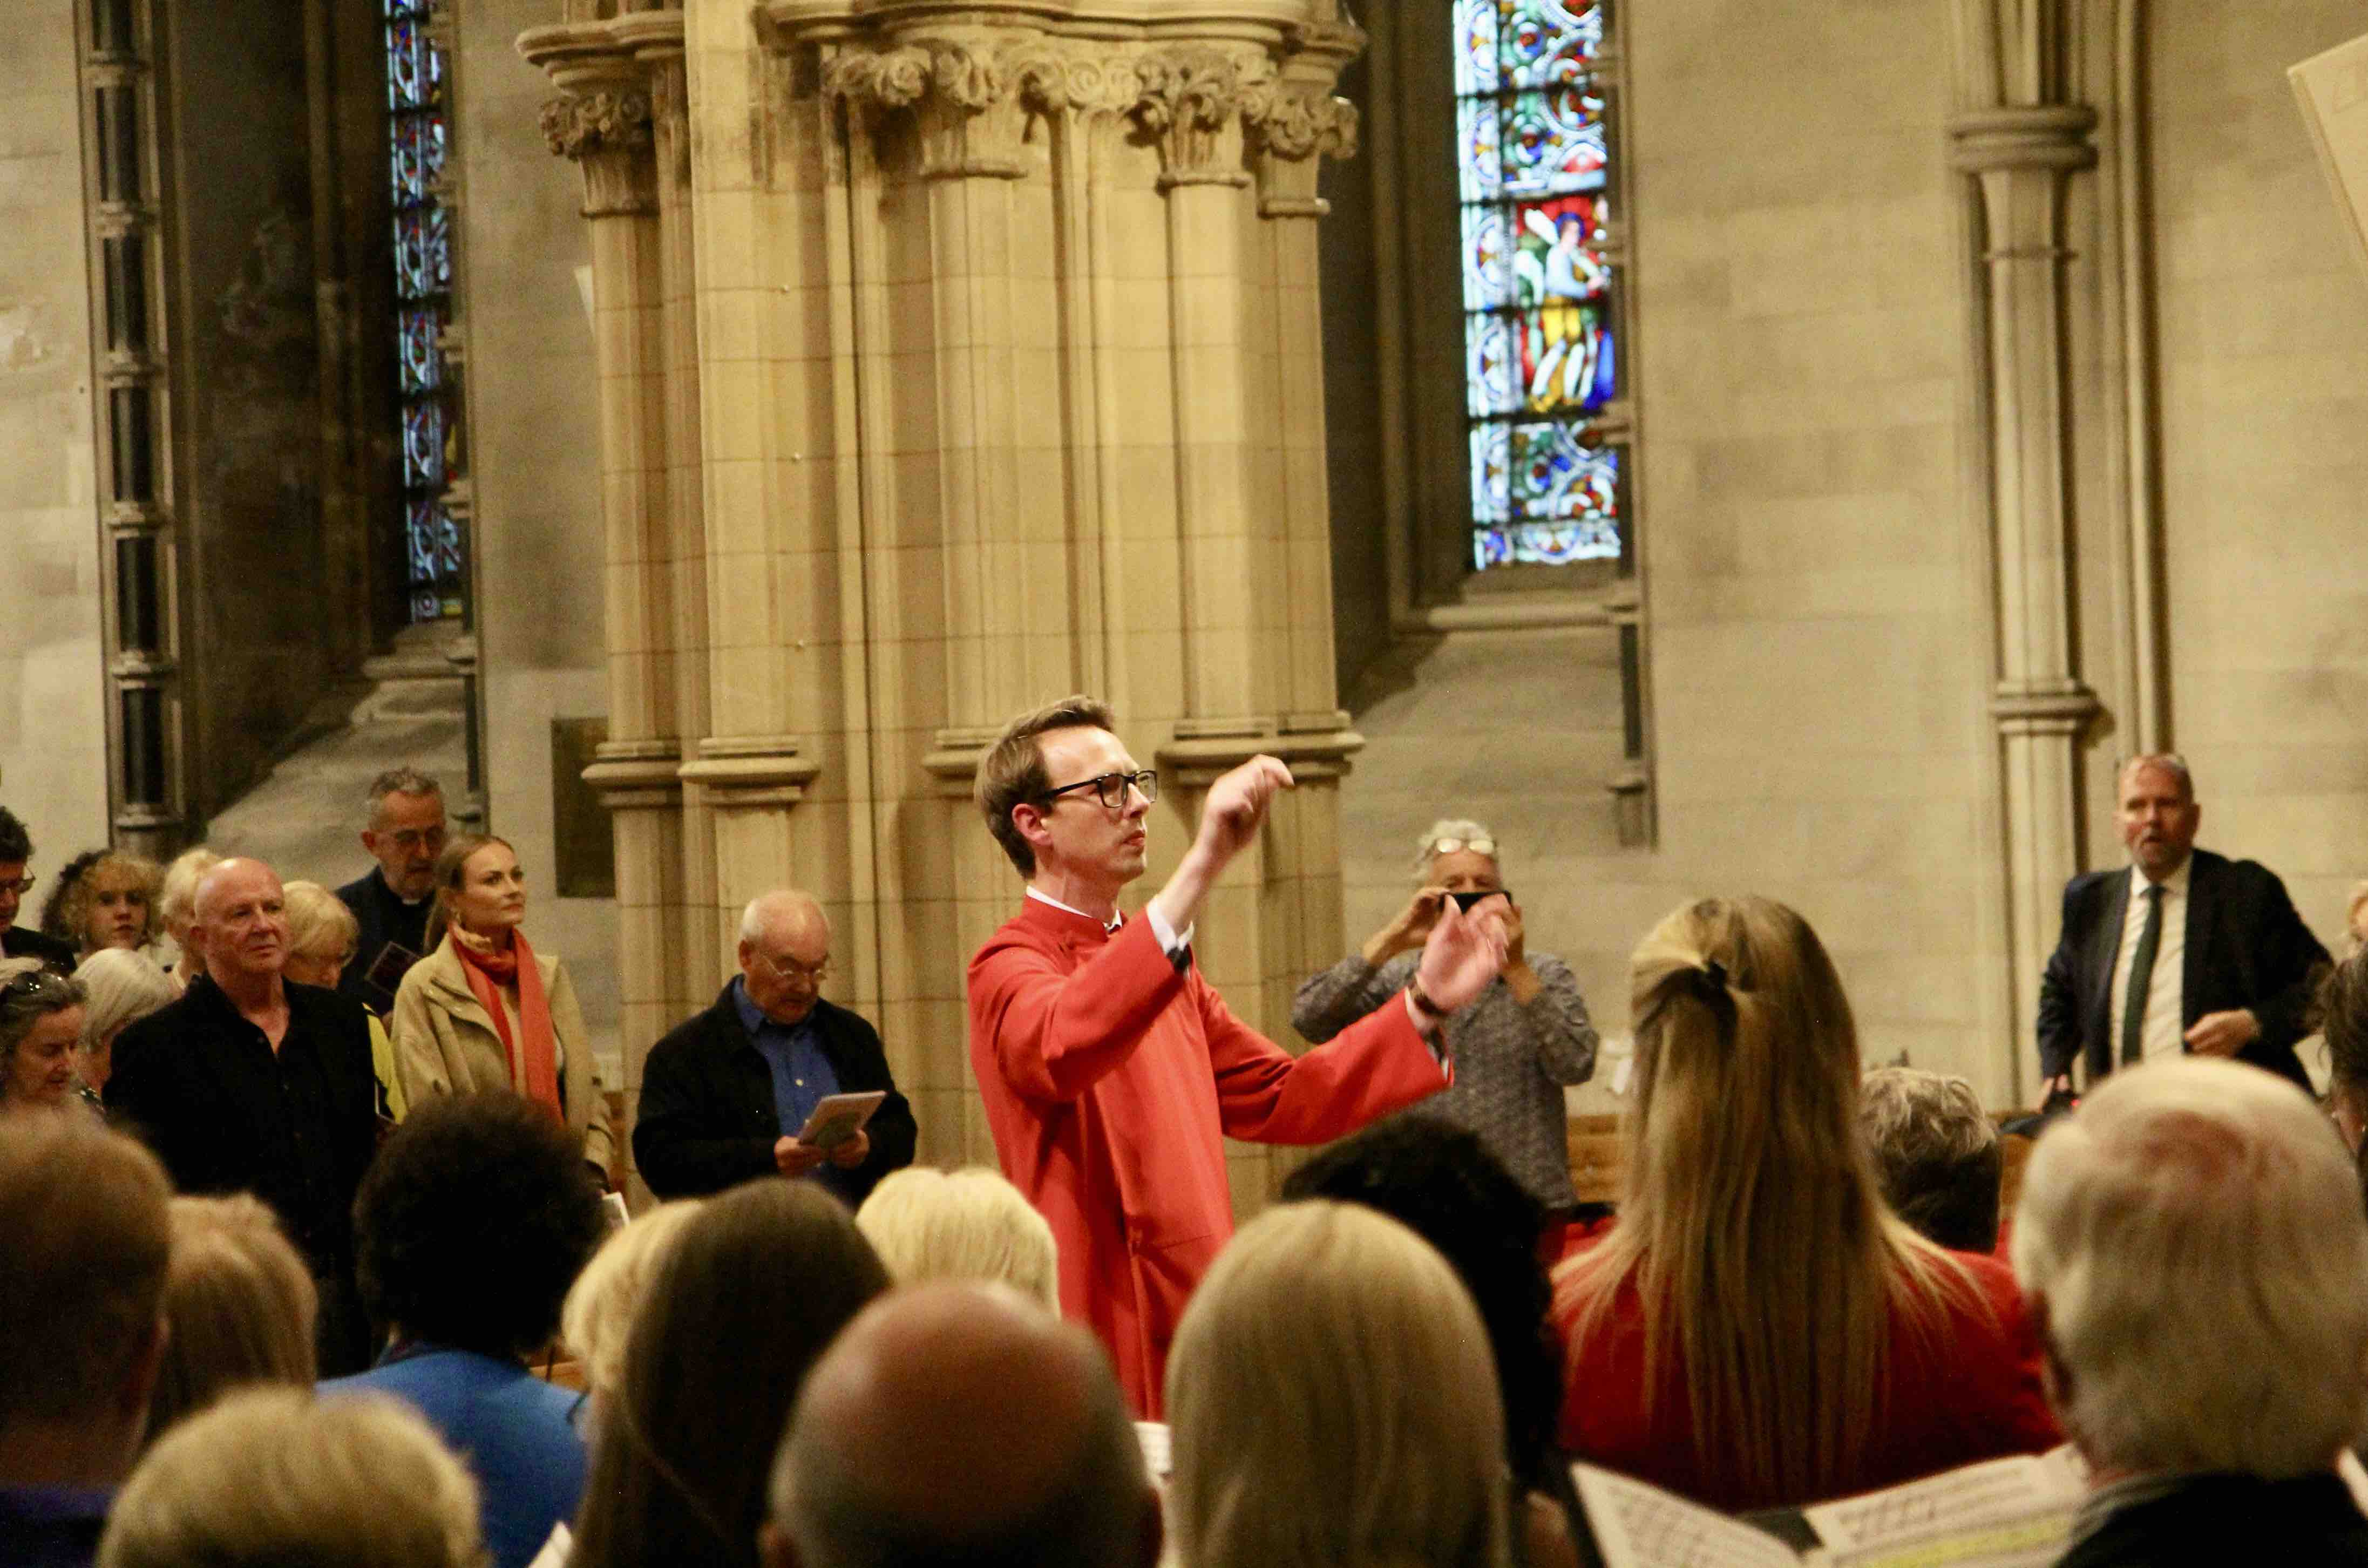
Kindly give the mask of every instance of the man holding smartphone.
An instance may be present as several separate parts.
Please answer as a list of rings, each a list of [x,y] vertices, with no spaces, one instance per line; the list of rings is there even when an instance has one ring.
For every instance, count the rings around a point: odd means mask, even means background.
[[[744,912],[737,951],[740,971],[708,1009],[677,1028],[654,1047],[646,1062],[633,1137],[636,1165],[652,1191],[661,1198],[703,1196],[767,1174],[816,1181],[856,1208],[882,1176],[912,1162],[917,1129],[908,1103],[894,1084],[877,1032],[869,1022],[819,995],[830,968],[831,926],[817,901],[796,890],[780,890],[752,900]],[[868,1119],[849,1133],[840,1108],[849,1096],[881,1096]]]

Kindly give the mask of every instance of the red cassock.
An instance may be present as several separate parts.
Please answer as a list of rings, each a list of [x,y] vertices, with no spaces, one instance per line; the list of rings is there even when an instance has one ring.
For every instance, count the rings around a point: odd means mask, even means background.
[[[974,955],[967,975],[971,1058],[1004,1172],[1046,1218],[1058,1242],[1064,1312],[1090,1325],[1110,1349],[1130,1402],[1147,1417],[1158,1418],[1167,1351],[1190,1293],[1233,1231],[1223,1137],[1281,1144],[1326,1142],[1441,1089],[1449,1080],[1401,1005],[1386,1006],[1297,1059],[1238,1020],[1192,965],[1172,965],[1144,917],[1133,918],[1113,937],[1094,920],[1032,899]]]

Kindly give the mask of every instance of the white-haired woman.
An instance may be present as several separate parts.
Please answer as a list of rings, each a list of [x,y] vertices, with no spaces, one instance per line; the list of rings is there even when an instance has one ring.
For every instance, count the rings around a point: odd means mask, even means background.
[[[1000,1281],[1059,1312],[1058,1244],[1048,1222],[997,1170],[971,1165],[949,1173],[924,1166],[910,1166],[883,1177],[857,1212],[857,1224],[900,1286],[932,1279]]]
[[[123,1028],[172,1003],[179,994],[167,974],[142,951],[108,947],[87,956],[77,967],[74,977],[85,993],[81,1036],[76,1045],[75,1068],[82,1093],[94,1103],[101,1097],[111,1073],[111,1049]]]
[[[39,959],[24,958],[0,961],[0,1113],[31,1108],[59,1109],[75,1103],[74,1048],[81,1036],[85,994],[79,982],[48,969]]]
[[[166,971],[178,991],[185,991],[189,982],[204,972],[203,960],[188,940],[194,915],[197,887],[206,875],[221,863],[222,857],[202,845],[185,851],[165,868],[157,902],[157,915],[178,956]]]
[[[1508,892],[1506,962],[1497,978],[1477,999],[1448,1018],[1443,1029],[1455,1074],[1452,1086],[1420,1105],[1420,1111],[1474,1131],[1556,1221],[1566,1219],[1577,1202],[1569,1174],[1564,1085],[1586,1082],[1594,1068],[1598,1039],[1574,975],[1556,956],[1526,950],[1522,912]],[[1435,823],[1422,838],[1413,869],[1417,890],[1406,906],[1352,955],[1301,985],[1293,1003],[1292,1026],[1308,1040],[1320,1044],[1396,995],[1406,986],[1443,903],[1452,896],[1507,892],[1496,837],[1479,823],[1452,818]]]
[[[335,991],[344,970],[355,956],[360,937],[357,916],[337,895],[318,882],[299,880],[283,884],[284,914],[288,927],[285,980]],[[407,1111],[407,1102],[389,1031],[376,1012],[366,1010],[375,1076],[380,1087],[383,1111],[389,1121],[401,1122]]]
[[[1166,1377],[1174,1463],[1167,1512],[1183,1568],[1333,1568],[1341,1563],[1399,1568],[1506,1568],[1509,1556],[1504,1425],[1492,1353],[1474,1301],[1449,1265],[1406,1225],[1365,1208],[1319,1199],[1272,1209],[1238,1233],[1200,1285],[1178,1327]]]

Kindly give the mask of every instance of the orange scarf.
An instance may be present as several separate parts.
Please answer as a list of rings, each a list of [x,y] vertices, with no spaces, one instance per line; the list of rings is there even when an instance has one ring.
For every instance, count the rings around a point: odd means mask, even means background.
[[[493,1018],[503,1047],[513,1088],[546,1108],[558,1121],[566,1121],[559,1086],[556,1043],[548,1002],[531,947],[521,931],[514,930],[508,951],[495,950],[488,941],[455,925],[447,935],[475,996]],[[518,991],[519,1028],[515,1036],[498,989],[515,983]]]

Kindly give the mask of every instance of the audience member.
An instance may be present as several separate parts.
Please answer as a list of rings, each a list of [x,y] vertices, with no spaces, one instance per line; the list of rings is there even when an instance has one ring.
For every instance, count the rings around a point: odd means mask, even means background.
[[[354,1209],[362,1296],[374,1320],[389,1326],[389,1347],[370,1371],[322,1384],[324,1395],[371,1390],[395,1395],[417,1407],[470,1464],[481,1489],[484,1537],[496,1568],[524,1568],[559,1523],[574,1516],[583,1494],[586,1449],[571,1421],[576,1396],[532,1375],[526,1360],[552,1341],[564,1294],[600,1238],[603,1222],[598,1193],[581,1165],[575,1139],[541,1107],[504,1091],[438,1097],[418,1107],[389,1140],[363,1183]]]
[[[560,1320],[562,1341],[578,1360],[595,1427],[600,1403],[619,1396],[632,1327],[642,1302],[670,1246],[687,1222],[700,1211],[700,1199],[663,1202],[608,1236],[566,1291]]]
[[[1757,897],[1698,902],[1677,910],[1646,936],[1631,963],[1635,1068],[1620,1224],[1558,1274],[1555,1312],[1567,1350],[1560,1439],[1568,1451],[1729,1511],[1782,1506],[1865,1491],[1975,1460],[2052,1447],[2059,1437],[2040,1391],[2037,1347],[2009,1271],[1995,1259],[1942,1252],[1886,1210],[1857,1127],[1859,1045],[1850,1005],[1826,950],[1805,921],[1783,905]]]
[[[63,1109],[76,1099],[75,1051],[83,1029],[85,994],[78,981],[50,969],[38,960],[28,958],[0,961],[0,1112],[33,1108]]]
[[[1525,1490],[1554,1491],[1554,1424],[1562,1381],[1561,1351],[1547,1320],[1553,1292],[1536,1245],[1544,1212],[1537,1199],[1499,1162],[1475,1132],[1417,1111],[1376,1125],[1320,1153],[1285,1179],[1281,1196],[1287,1200],[1326,1199],[1363,1205],[1407,1225],[1443,1256],[1473,1297],[1489,1337],[1507,1426],[1508,1457],[1515,1479]]]
[[[34,848],[24,823],[4,806],[0,806],[0,959],[35,958],[62,974],[71,972],[75,957],[73,946],[17,921],[24,897],[38,881],[26,870]]]
[[[769,1516],[760,1537],[768,1568],[1153,1568],[1161,1556],[1161,1516],[1122,1394],[1097,1342],[1084,1328],[1062,1323],[1008,1288],[941,1280],[896,1291],[863,1312],[820,1358],[798,1400],[773,1471]]]
[[[1219,777],[1205,791],[1198,830],[1173,874],[1131,923],[1120,916],[1119,895],[1144,872],[1157,774],[1138,768],[1105,704],[1078,695],[1011,720],[981,761],[973,794],[987,828],[1026,885],[1020,909],[973,957],[966,983],[971,1061],[1004,1172],[1046,1217],[1058,1239],[1064,1312],[1090,1324],[1112,1354],[1128,1397],[1144,1415],[1157,1419],[1166,1351],[1186,1298],[1233,1229],[1224,1138],[1299,1144],[1331,1140],[1447,1086],[1454,1070],[1430,1036],[1494,979],[1504,959],[1501,897],[1482,903],[1472,916],[1445,906],[1404,994],[1323,1046],[1295,1057],[1235,1017],[1194,965],[1190,946],[1198,913],[1223,869],[1256,840],[1272,796],[1293,782],[1281,760],[1261,755]]]
[[[2254,1067],[2190,1060],[2112,1078],[2039,1142],[2025,1177],[2012,1242],[2013,1259],[2046,1346],[2049,1388],[2067,1432],[2090,1467],[2091,1489],[2064,1568],[2133,1568],[2190,1562],[2368,1563],[2368,1524],[2334,1466],[2368,1423],[2368,1221],[2344,1150],[2305,1096]]]
[[[890,1283],[886,1272],[837,1200],[812,1184],[758,1180],[704,1202],[667,1248],[632,1328],[618,1395],[602,1403],[585,1506],[578,1520],[571,1568],[696,1568],[705,1564],[754,1568],[770,1460],[805,1373],[839,1330]]]
[[[2003,1155],[1998,1132],[1970,1083],[1962,1078],[1901,1066],[1884,1066],[1867,1073],[1861,1082],[1858,1120],[1869,1147],[1882,1196],[1897,1216],[1935,1245],[1964,1252],[1990,1253],[1998,1248]]]
[[[347,903],[316,881],[296,881],[286,883],[283,890],[289,931],[289,955],[283,971],[288,982],[335,990],[357,949],[359,928]],[[399,1123],[407,1108],[389,1032],[377,1013],[366,1011],[374,1072],[385,1117]]]
[[[163,874],[162,868],[142,858],[101,849],[78,856],[63,869],[44,906],[41,927],[48,934],[73,946],[80,957],[108,949],[143,949],[162,932],[155,906]]]
[[[909,1104],[894,1085],[878,1033],[870,1021],[820,996],[830,966],[831,926],[817,900],[796,890],[779,890],[753,899],[743,912],[737,954],[740,971],[707,1009],[677,1027],[653,1048],[644,1065],[633,1133],[636,1169],[661,1197],[700,1196],[772,1173],[814,1179],[855,1209],[884,1175],[910,1165],[917,1131]],[[827,1095],[874,1091],[887,1095],[862,1131],[825,1151],[797,1137],[818,1103]]]
[[[468,1472],[416,1415],[394,1400],[373,1397],[315,1403],[296,1390],[256,1389],[235,1393],[164,1437],[125,1489],[98,1558],[101,1568],[474,1568],[486,1562],[478,1529],[475,1487]]]
[[[112,1049],[123,1028],[172,1003],[179,994],[167,974],[145,953],[117,949],[102,949],[81,960],[73,976],[83,987],[85,996],[82,1033],[75,1048],[75,1072],[82,1086],[94,1097],[102,1096],[112,1072]]]
[[[1454,1065],[1454,1082],[1420,1110],[1473,1131],[1548,1212],[1549,1221],[1566,1221],[1578,1205],[1569,1169],[1565,1085],[1584,1083],[1593,1072],[1598,1039],[1575,977],[1559,958],[1526,951],[1522,912],[1505,887],[1496,837],[1477,822],[1453,819],[1436,822],[1421,839],[1413,870],[1417,891],[1407,904],[1356,953],[1301,985],[1292,1006],[1292,1027],[1318,1044],[1390,1001],[1410,979],[1440,908],[1455,896],[1505,892],[1506,963],[1497,979],[1443,1025],[1443,1038]]]
[[[203,845],[188,848],[166,866],[157,903],[159,917],[175,950],[175,960],[168,971],[177,989],[185,991],[191,981],[204,972],[203,959],[189,937],[195,914],[197,889],[205,877],[221,863],[222,858]]]
[[[2347,899],[2345,935],[2345,956],[2350,956],[2368,946],[2368,881],[2354,882]]]
[[[2044,1097],[2069,1090],[2077,1060],[2091,1087],[2117,1066],[2188,1053],[2235,1057],[2278,1073],[2307,1091],[2308,1078],[2294,1047],[2304,1032],[2311,975],[2328,955],[2295,912],[2282,880],[2260,865],[2192,848],[2202,814],[2187,764],[2175,755],[2162,754],[2130,758],[2118,776],[2119,824],[2131,866],[2077,876],[2064,890],[2060,939],[2043,977],[2036,1018]]]
[[[283,981],[287,935],[281,885],[269,867],[252,859],[231,859],[208,873],[198,889],[188,938],[206,968],[177,1001],[126,1028],[117,1040],[108,1097],[110,1112],[148,1139],[184,1194],[253,1192],[273,1208],[305,1257],[320,1293],[319,1353],[322,1369],[330,1376],[357,1369],[369,1360],[369,1334],[353,1290],[352,1199],[376,1146],[376,1095],[362,1009],[342,996]]]
[[[392,1009],[402,977],[428,951],[427,924],[434,910],[437,865],[447,845],[447,819],[440,786],[434,778],[407,767],[381,772],[370,784],[367,797],[367,823],[359,841],[378,864],[361,877],[335,891],[357,916],[358,937],[355,952],[344,970],[338,990],[381,1016]]]
[[[1503,1417],[1486,1333],[1470,1296],[1441,1256],[1401,1223],[1363,1207],[1315,1199],[1271,1210],[1245,1228],[1213,1266],[1182,1317],[1167,1378],[1175,1463],[1169,1488],[1170,1519],[1182,1568],[1329,1568],[1344,1562],[1406,1568],[1504,1568],[1508,1553]]]
[[[169,1333],[152,1404],[150,1441],[232,1390],[258,1382],[311,1389],[317,1370],[313,1338],[318,1297],[309,1273],[269,1208],[247,1193],[220,1198],[176,1197],[170,1206],[171,1250],[165,1306]]]
[[[449,843],[433,869],[436,905],[426,934],[432,950],[404,975],[389,1028],[407,1112],[436,1096],[502,1088],[526,1096],[567,1126],[576,1140],[580,1159],[594,1169],[605,1189],[614,1153],[610,1111],[571,979],[559,959],[537,954],[520,928],[527,904],[524,873],[510,845],[497,838],[467,834]]]
[[[156,1161],[136,1144],[81,1118],[0,1114],[0,1561],[15,1568],[62,1568],[91,1562],[114,1494],[138,1453],[166,1333],[162,1309],[167,1274],[169,1185]]]
[[[857,1213],[856,1222],[899,1285],[932,1280],[1000,1281],[1059,1312],[1058,1247],[1048,1223],[999,1172],[985,1167],[964,1167],[950,1173],[918,1165],[894,1174],[882,1181]]]
[[[2357,1153],[2362,1150],[2363,1128],[2368,1128],[2368,952],[2355,952],[2330,967],[2319,980],[2315,1007],[2327,1049],[2329,1072],[2328,1108],[2348,1147]]]

